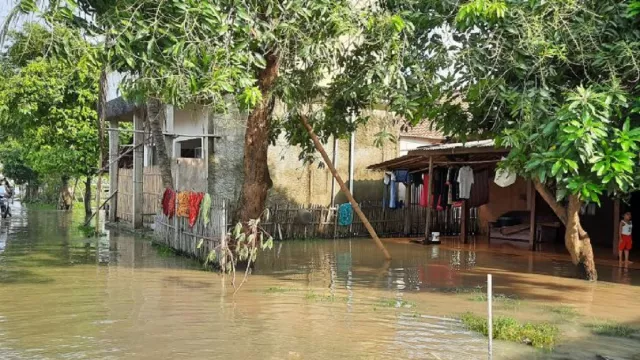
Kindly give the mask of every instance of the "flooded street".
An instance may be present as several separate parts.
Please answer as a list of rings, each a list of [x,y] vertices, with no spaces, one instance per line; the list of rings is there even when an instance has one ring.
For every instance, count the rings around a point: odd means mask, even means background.
[[[556,324],[563,332],[553,354],[516,343],[495,342],[494,359],[595,359],[598,353],[617,359],[640,359],[640,340],[595,336],[586,326],[596,321],[614,321],[634,326],[640,326],[640,271],[600,267],[601,282],[591,283],[571,278],[575,270],[569,263],[533,256],[525,256],[386,242],[394,260],[387,264],[373,243],[365,239],[329,241],[300,241],[277,243],[271,251],[259,255],[256,272],[235,296],[228,278],[202,270],[199,264],[191,260],[162,253],[146,240],[113,231],[100,239],[87,239],[77,228],[83,215],[24,208],[14,204],[14,217],[0,226],[0,359],[368,359],[486,359],[486,338],[466,330],[458,318],[464,311],[485,315],[486,303],[477,299],[488,272],[494,274],[495,292],[510,301],[496,301],[495,312],[525,321],[547,321]],[[560,305],[572,309],[572,313],[556,311]]]

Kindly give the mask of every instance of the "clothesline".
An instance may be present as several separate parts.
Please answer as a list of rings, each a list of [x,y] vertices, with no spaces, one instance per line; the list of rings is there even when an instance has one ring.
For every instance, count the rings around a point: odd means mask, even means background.
[[[439,166],[458,165],[468,165],[485,164],[496,163],[500,161],[501,160],[485,160],[481,161],[456,161],[446,162],[434,163],[434,168]],[[420,169],[411,171],[408,173],[410,174],[428,171],[428,167]]]

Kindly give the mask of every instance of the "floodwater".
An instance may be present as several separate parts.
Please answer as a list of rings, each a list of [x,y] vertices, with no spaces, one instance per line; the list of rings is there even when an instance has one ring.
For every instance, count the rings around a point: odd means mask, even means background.
[[[566,262],[530,255],[498,254],[480,250],[440,246],[431,247],[387,241],[393,260],[386,263],[373,243],[365,239],[330,241],[300,241],[276,243],[272,251],[260,254],[255,272],[234,297],[229,279],[201,269],[200,265],[189,259],[163,255],[146,240],[113,231],[103,238],[86,239],[77,228],[82,216],[49,210],[26,209],[15,203],[13,218],[0,224],[0,359],[436,359],[487,359],[487,343],[484,337],[466,330],[456,318],[465,311],[486,314],[486,302],[477,301],[476,287],[484,285],[487,272],[494,274],[495,292],[517,300],[496,302],[495,314],[513,316],[523,321],[553,321],[563,331],[557,348],[551,353],[516,343],[494,342],[494,359],[595,359],[597,353],[615,359],[640,359],[640,338],[620,339],[593,335],[586,325],[607,320],[634,326],[640,325],[640,271],[606,267],[599,268],[602,280],[595,284],[575,279],[573,267]],[[561,307],[573,309],[571,314],[553,310]]]

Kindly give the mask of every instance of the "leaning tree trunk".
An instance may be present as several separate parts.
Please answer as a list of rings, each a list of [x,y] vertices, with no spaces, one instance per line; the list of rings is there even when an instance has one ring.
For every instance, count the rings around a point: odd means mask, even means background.
[[[92,216],[91,199],[91,192],[92,178],[88,175],[85,181],[85,189],[84,200],[85,216],[87,219]]]
[[[262,93],[262,100],[249,115],[247,122],[244,147],[244,158],[243,163],[244,179],[239,200],[237,218],[244,223],[260,217],[264,209],[268,191],[273,184],[269,173],[267,159],[269,140],[270,119],[273,108],[272,96],[271,92],[278,75],[279,59],[277,54],[271,53],[266,56],[267,63],[265,68],[259,72],[259,87]]]
[[[536,189],[566,227],[565,236],[565,245],[571,256],[572,262],[576,265],[583,266],[587,280],[597,280],[597,272],[595,266],[594,256],[589,235],[582,227],[580,221],[579,213],[581,206],[581,202],[577,196],[573,195],[569,196],[569,204],[566,208],[557,202],[549,189],[544,185],[535,180],[534,184]]]
[[[150,98],[147,103],[147,115],[158,158],[158,165],[160,169],[161,177],[164,188],[174,188],[173,179],[170,160],[163,133],[163,124],[165,121],[165,107],[159,99],[155,98]]]

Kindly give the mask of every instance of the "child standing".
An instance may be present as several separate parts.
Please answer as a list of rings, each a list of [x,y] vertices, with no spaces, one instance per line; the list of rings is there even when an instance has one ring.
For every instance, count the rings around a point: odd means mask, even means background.
[[[618,245],[619,253],[619,261],[622,262],[623,258],[622,259],[623,251],[625,256],[625,263],[630,265],[629,256],[629,252],[632,247],[632,230],[631,211],[626,211],[620,223],[620,230],[619,247]]]

